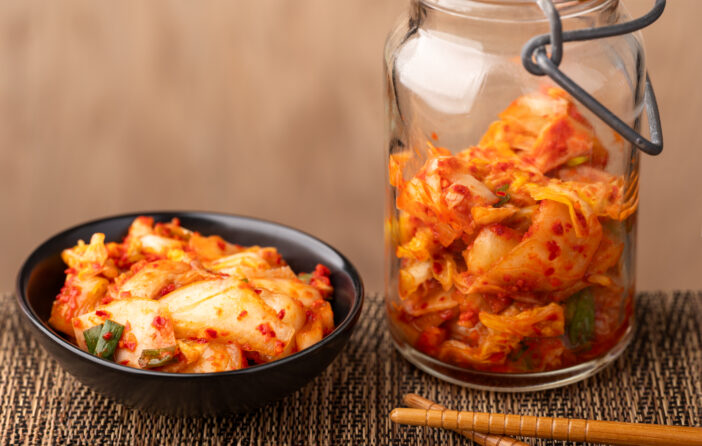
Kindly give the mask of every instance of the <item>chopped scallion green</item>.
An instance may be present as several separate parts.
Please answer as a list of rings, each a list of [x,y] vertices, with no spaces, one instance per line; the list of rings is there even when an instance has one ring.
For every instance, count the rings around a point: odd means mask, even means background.
[[[113,359],[113,356],[123,332],[124,326],[111,320],[106,320],[99,335],[95,349],[95,355],[104,359]]]
[[[511,196],[508,192],[510,185],[506,184],[501,186],[495,191],[495,193],[499,199],[498,203],[493,204],[493,207],[499,207],[506,203],[510,200]]]
[[[99,337],[103,327],[103,324],[100,324],[83,331],[84,338],[87,346],[88,352],[91,354],[95,354],[96,345],[97,345]]]
[[[141,368],[154,368],[164,366],[174,361],[176,356],[176,345],[155,349],[143,349],[138,362]]]

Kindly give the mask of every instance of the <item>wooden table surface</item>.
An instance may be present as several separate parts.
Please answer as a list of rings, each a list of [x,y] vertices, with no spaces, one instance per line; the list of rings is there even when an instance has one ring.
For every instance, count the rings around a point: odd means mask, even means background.
[[[401,406],[404,394],[417,393],[453,409],[538,416],[551,416],[702,427],[702,292],[639,294],[637,298],[637,327],[631,344],[617,360],[596,375],[578,383],[557,389],[535,392],[505,393],[473,390],[439,380],[411,365],[394,348],[385,323],[384,303],[381,295],[369,291],[355,331],[341,354],[323,373],[298,391],[268,406],[242,414],[213,417],[185,417],[163,416],[128,408],[96,393],[72,377],[37,344],[27,328],[12,295],[0,292],[0,326],[5,328],[0,334],[0,444],[155,445],[159,444],[250,445],[434,445],[449,446],[468,445],[467,440],[450,431],[393,425],[387,417],[393,408]],[[535,446],[577,446],[572,442],[526,439],[526,443]],[[235,399],[238,389],[227,389]]]

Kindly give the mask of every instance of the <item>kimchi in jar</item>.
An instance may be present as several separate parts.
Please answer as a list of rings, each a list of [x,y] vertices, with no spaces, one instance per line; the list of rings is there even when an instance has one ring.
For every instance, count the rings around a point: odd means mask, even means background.
[[[549,32],[549,22],[535,2],[514,0],[411,0],[409,15],[390,33],[385,50],[388,125],[386,230],[386,306],[392,337],[400,352],[419,368],[451,382],[477,388],[514,391],[544,389],[577,381],[600,370],[624,350],[633,333],[635,232],[638,191],[639,156],[635,148],[546,77],[533,76],[524,69],[519,56],[523,45],[531,37]],[[645,72],[641,35],[631,34],[597,40],[565,43],[561,69],[635,130],[639,128]],[[619,0],[555,1],[565,30],[604,26],[631,20]]]

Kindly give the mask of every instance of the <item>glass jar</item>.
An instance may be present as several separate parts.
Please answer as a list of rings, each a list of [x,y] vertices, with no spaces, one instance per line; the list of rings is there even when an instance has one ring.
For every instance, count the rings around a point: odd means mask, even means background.
[[[639,162],[638,151],[546,77],[531,76],[521,65],[520,50],[531,37],[549,32],[549,22],[533,0],[412,0],[409,14],[389,35],[384,52],[388,124],[386,232],[386,306],[391,335],[399,351],[416,366],[447,381],[481,389],[516,391],[552,388],[584,379],[610,363],[625,349],[633,334],[634,264]],[[644,90],[645,66],[641,37],[638,33],[597,40],[565,43],[561,69],[626,123],[638,131]],[[609,25],[631,20],[618,0],[555,1],[565,30]]]

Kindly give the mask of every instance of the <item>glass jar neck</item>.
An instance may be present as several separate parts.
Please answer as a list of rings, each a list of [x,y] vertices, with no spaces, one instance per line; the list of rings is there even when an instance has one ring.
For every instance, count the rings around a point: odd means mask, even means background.
[[[412,0],[418,10],[430,10],[435,13],[443,13],[468,19],[499,22],[541,22],[547,20],[535,0]],[[563,20],[580,16],[592,15],[605,10],[614,9],[618,6],[619,0],[553,0]]]
[[[549,23],[543,12],[534,0],[412,0],[410,26],[421,32],[426,32],[452,40],[460,40],[462,45],[476,48],[484,51],[504,54],[517,51],[532,37],[549,32]],[[563,27],[565,31],[610,25],[619,22],[624,13],[618,0],[559,0],[556,4],[561,14]]]

